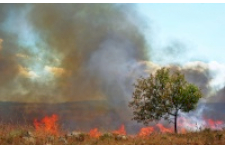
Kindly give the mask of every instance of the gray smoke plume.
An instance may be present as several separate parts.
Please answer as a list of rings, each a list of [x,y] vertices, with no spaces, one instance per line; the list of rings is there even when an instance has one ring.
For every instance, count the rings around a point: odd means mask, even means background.
[[[134,62],[147,59],[145,52],[146,47],[144,38],[137,25],[139,21],[131,8],[126,5],[108,4],[27,4],[23,5],[5,4],[1,4],[1,18],[2,22],[1,37],[3,40],[3,54],[8,54],[12,57],[3,57],[8,60],[1,63],[2,67],[10,68],[9,70],[0,68],[3,72],[15,69],[18,72],[8,72],[8,75],[5,74],[0,78],[7,83],[13,83],[9,91],[3,89],[1,99],[30,102],[60,102],[82,100],[96,100],[112,99],[112,94],[112,90],[105,90],[110,81],[115,82],[126,77],[127,70],[122,68],[129,66],[130,62]],[[120,101],[125,96],[123,88],[127,82],[111,83],[110,85],[114,88],[118,89],[119,93],[114,95],[113,99]],[[92,72],[94,67],[98,66],[99,73]]]

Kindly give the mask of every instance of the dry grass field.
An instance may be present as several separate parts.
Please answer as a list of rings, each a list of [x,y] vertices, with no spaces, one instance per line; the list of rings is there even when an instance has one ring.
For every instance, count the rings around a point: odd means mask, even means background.
[[[3,123],[0,127],[0,144],[3,145],[29,145],[27,144],[34,145],[69,145],[221,145],[225,144],[225,130],[213,131],[209,129],[205,129],[201,131],[197,132],[188,132],[184,134],[164,133],[154,132],[147,136],[133,135],[121,135],[115,132],[109,133],[101,133],[94,129],[88,133],[76,132],[66,133],[61,131],[56,133],[47,131],[43,129],[36,130],[34,126],[5,125]]]

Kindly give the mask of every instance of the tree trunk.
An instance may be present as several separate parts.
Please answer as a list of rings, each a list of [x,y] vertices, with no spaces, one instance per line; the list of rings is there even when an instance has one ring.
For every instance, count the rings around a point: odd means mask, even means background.
[[[177,133],[177,112],[174,117],[174,132]]]
[[[177,133],[177,121],[178,113],[179,109],[176,109],[174,115],[174,132]]]

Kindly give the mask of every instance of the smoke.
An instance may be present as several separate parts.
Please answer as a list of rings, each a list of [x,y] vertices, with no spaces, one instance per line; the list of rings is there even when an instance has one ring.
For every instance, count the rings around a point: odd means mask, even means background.
[[[7,62],[0,62],[6,67],[12,68],[13,66],[17,68],[17,72],[12,72],[12,76],[4,74],[2,78],[5,82],[13,84],[8,92],[4,90],[1,96],[1,100],[4,99],[15,101],[32,102],[59,102],[83,100],[99,100],[110,99],[118,102],[124,98],[131,97],[124,94],[125,85],[131,82],[116,82],[127,77],[126,73],[128,69],[123,70],[124,66],[129,66],[130,62],[136,63],[139,60],[147,60],[145,40],[137,24],[141,23],[131,6],[114,4],[30,4],[20,5],[8,4],[10,5],[1,4],[3,12],[1,16],[2,24],[1,37],[6,42],[3,47],[4,51],[9,52],[15,62],[10,67],[8,63],[10,61],[8,57],[4,56]],[[5,36],[10,36],[15,37],[8,42],[9,37]],[[119,94],[109,94],[115,90]],[[12,24],[17,24],[17,28]],[[9,76],[9,80],[4,78]],[[10,70],[2,70],[6,72]],[[99,71],[96,73],[92,71]],[[109,89],[109,82],[111,86]]]

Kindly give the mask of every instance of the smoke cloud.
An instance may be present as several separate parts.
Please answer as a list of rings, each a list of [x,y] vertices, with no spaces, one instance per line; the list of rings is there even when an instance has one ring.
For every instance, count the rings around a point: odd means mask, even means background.
[[[133,20],[130,15],[136,16],[127,5],[95,4],[35,4],[15,5],[13,4],[1,6],[4,15],[1,16],[3,29],[1,30],[2,38],[6,40],[5,51],[10,52],[11,58],[16,62],[9,66],[9,58],[4,57],[8,62],[0,62],[7,68],[13,66],[17,68],[17,72],[12,72],[12,76],[7,75],[3,75],[2,79],[8,83],[14,83],[11,87],[10,92],[4,91],[5,96],[1,95],[1,98],[7,98],[7,100],[31,102],[59,102],[83,100],[92,100],[113,99],[118,101],[125,98],[123,88],[127,82],[116,82],[126,77],[127,70],[122,68],[129,66],[130,62],[136,62],[139,60],[146,60],[147,58],[145,54],[146,50],[144,38],[137,24],[138,19]],[[106,89],[116,89],[120,93],[111,94],[114,90],[104,90]],[[12,36],[17,36],[13,39],[9,40],[5,35]],[[18,27],[10,31],[15,23],[18,23]],[[8,80],[3,77],[9,77]]]

